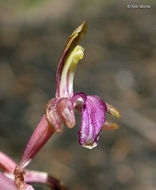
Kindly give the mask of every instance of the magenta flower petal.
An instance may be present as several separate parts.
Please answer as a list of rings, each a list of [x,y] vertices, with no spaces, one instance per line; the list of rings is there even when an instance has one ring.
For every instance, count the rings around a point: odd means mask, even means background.
[[[91,149],[97,146],[97,142],[99,138],[99,134],[103,125],[105,121],[105,116],[106,106],[102,99],[101,100],[98,96],[88,95],[85,102],[83,105],[82,110],[82,114],[81,127],[79,133],[79,143],[84,147]]]

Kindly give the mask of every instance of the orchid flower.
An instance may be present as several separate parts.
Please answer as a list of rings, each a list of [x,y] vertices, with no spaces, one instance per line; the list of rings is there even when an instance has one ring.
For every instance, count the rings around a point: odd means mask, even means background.
[[[60,181],[44,172],[33,171],[29,170],[21,170],[17,164],[9,157],[3,153],[1,151],[0,154],[0,168],[2,168],[4,173],[0,172],[0,190],[34,190],[34,188],[30,185],[28,184],[38,183],[43,184],[49,186],[51,190],[66,190],[65,186],[64,185],[60,183]]]
[[[82,117],[81,120],[81,125],[79,133],[79,142],[81,146],[87,148],[91,149],[97,146],[98,141],[100,132],[102,128],[109,129],[117,129],[118,125],[114,123],[105,122],[105,114],[106,112],[118,118],[120,117],[119,111],[115,108],[109,104],[105,103],[101,98],[95,95],[87,95],[82,92],[74,94],[73,87],[73,81],[76,68],[79,61],[83,58],[84,54],[84,48],[78,44],[81,38],[83,37],[87,30],[87,23],[83,22],[78,28],[76,28],[69,38],[69,39],[64,49],[63,54],[60,60],[57,71],[56,78],[56,93],[55,98],[50,99],[46,106],[45,113],[30,139],[27,145],[20,163],[20,167],[22,168],[26,167],[31,160],[54,133],[62,133],[62,125],[64,122],[67,127],[72,128],[74,127],[76,123],[74,111],[76,110],[81,112]]]

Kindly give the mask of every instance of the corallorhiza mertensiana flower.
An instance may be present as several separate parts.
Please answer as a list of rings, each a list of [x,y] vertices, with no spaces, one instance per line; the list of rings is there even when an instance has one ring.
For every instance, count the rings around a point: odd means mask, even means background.
[[[110,123],[105,121],[105,112],[109,113],[118,118],[120,117],[119,111],[111,105],[104,102],[101,98],[96,95],[86,95],[84,92],[76,93],[73,92],[73,81],[76,68],[79,61],[83,59],[84,53],[84,48],[78,44],[81,38],[83,37],[87,30],[87,23],[83,22],[78,28],[76,28],[70,36],[68,41],[65,47],[57,69],[56,78],[56,93],[55,98],[50,99],[46,106],[45,113],[30,139],[24,152],[23,157],[20,163],[20,167],[25,167],[31,160],[44,144],[45,144],[52,134],[61,132],[63,123],[70,128],[74,127],[76,123],[74,110],[81,111],[81,125],[79,133],[79,142],[81,146],[91,149],[97,146],[97,143],[99,139],[99,134],[102,128],[110,129],[114,129],[118,128],[118,125],[114,123]]]
[[[56,94],[54,98],[50,99],[46,106],[45,112],[41,120],[32,135],[27,145],[19,165],[13,163],[13,161],[9,161],[9,159],[6,155],[2,153],[0,159],[0,165],[4,168],[6,163],[12,163],[10,171],[12,177],[13,170],[14,172],[15,184],[21,188],[23,183],[26,187],[22,189],[31,189],[33,187],[29,185],[29,188],[25,182],[29,181],[31,184],[36,178],[36,182],[47,183],[48,178],[46,174],[29,172],[30,171],[25,170],[25,168],[53,134],[62,132],[62,125],[64,122],[67,127],[72,128],[76,125],[75,114],[75,110],[81,113],[81,126],[79,132],[79,142],[81,146],[87,148],[91,149],[97,146],[98,141],[100,132],[102,128],[109,129],[117,129],[118,127],[117,123],[112,123],[105,121],[105,114],[106,112],[118,118],[120,117],[119,111],[111,105],[104,102],[101,98],[96,95],[86,95],[84,92],[74,93],[73,88],[73,81],[75,72],[77,65],[84,55],[84,48],[78,44],[81,38],[83,37],[87,30],[87,23],[83,22],[79,27],[74,30],[65,46],[62,56],[59,63],[56,75]],[[18,175],[24,176],[23,171],[27,171],[25,174],[25,180],[23,176],[21,181]],[[57,189],[64,189],[64,186],[61,186]],[[1,182],[8,181],[5,179],[0,181],[0,186]],[[9,176],[9,172],[4,176]],[[56,183],[55,180],[50,184]],[[3,175],[0,179],[4,177]],[[50,179],[55,179],[51,177]],[[1,189],[5,190],[5,188]]]
[[[84,54],[84,49],[81,45],[77,45],[79,41],[83,36],[87,29],[87,25],[85,21],[74,31],[70,37],[68,42],[65,47],[61,60],[58,66],[56,80],[56,97],[50,100],[47,106],[46,113],[46,117],[51,126],[53,126],[56,130],[56,132],[60,132],[62,129],[62,122],[64,122],[69,128],[73,128],[75,125],[75,118],[74,111],[81,107],[81,116],[82,114],[81,123],[81,127],[79,133],[79,143],[84,147],[91,149],[97,146],[97,143],[99,138],[99,134],[101,130],[105,123],[105,112],[111,113],[113,115],[119,117],[119,112],[114,108],[110,105],[105,103],[102,99],[95,95],[87,95],[82,92],[74,94],[73,89],[73,81],[76,68],[79,61],[83,58]]]

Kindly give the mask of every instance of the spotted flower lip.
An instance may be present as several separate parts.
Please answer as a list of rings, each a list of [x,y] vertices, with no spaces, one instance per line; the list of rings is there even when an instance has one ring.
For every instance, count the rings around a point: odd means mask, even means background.
[[[119,125],[109,122],[105,122],[105,118],[106,112],[118,118],[120,117],[119,111],[111,105],[105,102],[99,97],[95,95],[87,95],[82,92],[75,94],[73,88],[73,83],[75,71],[77,66],[79,62],[83,58],[84,54],[84,48],[78,44],[86,32],[87,30],[87,22],[83,22],[79,27],[74,30],[74,31],[70,36],[68,41],[65,46],[64,50],[57,69],[56,78],[56,94],[54,98],[50,99],[46,106],[45,113],[42,118],[32,135],[27,145],[21,160],[20,165],[21,168],[25,168],[53,134],[62,132],[62,127],[63,123],[70,128],[74,127],[76,123],[75,115],[74,110],[80,111],[82,116],[81,121],[81,125],[79,133],[79,142],[81,146],[87,148],[91,149],[97,146],[101,129],[117,129]]]

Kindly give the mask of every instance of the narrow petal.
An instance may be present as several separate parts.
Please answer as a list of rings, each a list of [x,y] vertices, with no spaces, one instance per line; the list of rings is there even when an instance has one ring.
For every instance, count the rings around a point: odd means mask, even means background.
[[[57,71],[56,79],[57,83],[56,90],[56,96],[57,98],[60,97],[60,77],[62,74],[62,73],[64,66],[65,62],[69,55],[77,45],[81,38],[83,37],[87,30],[87,23],[85,22],[83,22],[79,27],[75,29],[69,38],[69,39],[64,49],[63,54],[60,60]]]
[[[2,152],[0,152],[0,166],[4,171],[9,173],[13,173],[15,169],[17,164],[9,157],[7,155]]]
[[[47,120],[45,115],[44,115],[41,120],[40,122],[33,133],[27,145],[21,160],[20,165],[21,168],[24,168],[29,164],[32,159],[39,151],[49,139],[55,131],[55,129],[51,127]]]
[[[120,128],[118,124],[117,123],[113,123],[111,122],[105,121],[103,128],[107,130],[115,130]]]
[[[106,104],[107,108],[107,112],[113,116],[117,118],[118,118],[122,117],[120,115],[120,112],[117,110],[118,109],[113,106],[107,103]]]
[[[104,125],[105,117],[106,106],[102,99],[101,99],[97,96],[89,95],[91,96],[87,96],[86,101],[83,106],[82,111],[81,127],[79,133],[79,141],[82,146],[87,148],[91,149],[97,146],[97,142],[99,138],[99,134],[103,125]]]
[[[6,176],[2,173],[0,171],[0,190],[17,190],[16,184],[13,182],[15,181],[13,181]]]
[[[28,171],[27,169],[26,172],[24,176],[25,182],[28,183],[40,183],[48,186],[52,189],[55,190],[53,189],[62,190],[66,190],[66,188],[60,181],[44,172]]]
[[[68,98],[62,98],[58,103],[57,105],[58,111],[62,117],[64,122],[65,122],[65,123],[69,128],[73,128],[75,126],[76,120],[75,122],[75,117],[73,109],[73,106],[71,100]]]

